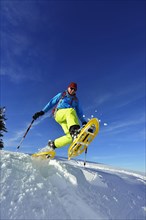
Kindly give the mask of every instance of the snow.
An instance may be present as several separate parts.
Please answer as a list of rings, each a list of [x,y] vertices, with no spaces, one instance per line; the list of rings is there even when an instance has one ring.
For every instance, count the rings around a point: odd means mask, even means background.
[[[110,167],[106,165],[94,163],[87,163],[85,168],[82,161],[62,159],[44,160],[33,158],[29,155],[22,153],[15,152],[1,151],[1,195],[0,199],[1,207],[1,219],[72,219],[96,219],[104,220],[108,219],[117,220],[131,219],[140,220],[145,219],[146,215],[145,193],[146,187],[146,179],[144,174],[126,170],[121,170],[117,168]]]
[[[107,126],[109,124],[105,123],[104,122],[104,126]]]

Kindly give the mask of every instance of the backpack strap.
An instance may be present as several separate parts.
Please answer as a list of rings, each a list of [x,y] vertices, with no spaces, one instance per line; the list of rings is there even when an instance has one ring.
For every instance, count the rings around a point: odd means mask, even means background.
[[[67,92],[65,90],[62,94],[62,95],[58,102],[52,110],[52,115],[55,117],[57,109],[57,107],[58,105],[67,94]]]
[[[70,105],[72,106],[73,101],[76,100],[78,101],[77,97],[75,96],[77,95],[74,95],[71,100]]]
[[[58,102],[52,110],[52,114],[54,118],[55,116],[57,111],[57,107],[61,101],[62,101],[65,96],[67,96],[68,92],[66,91],[65,90],[62,94],[62,95]],[[78,100],[76,96],[77,95],[73,96],[70,102],[71,107],[74,100]]]

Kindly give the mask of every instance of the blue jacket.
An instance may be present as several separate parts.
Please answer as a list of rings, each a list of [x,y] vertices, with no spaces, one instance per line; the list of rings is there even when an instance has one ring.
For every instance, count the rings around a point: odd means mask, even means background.
[[[75,109],[77,114],[79,118],[82,123],[86,121],[84,117],[83,118],[83,113],[82,109],[79,104],[78,98],[75,96],[71,96],[66,90],[65,92],[59,93],[49,101],[47,105],[43,108],[43,110],[45,113],[49,111],[51,109],[55,107],[58,109],[73,108]]]

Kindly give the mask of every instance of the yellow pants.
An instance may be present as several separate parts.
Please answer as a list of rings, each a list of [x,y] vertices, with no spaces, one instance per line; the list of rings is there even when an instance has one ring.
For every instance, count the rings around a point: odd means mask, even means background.
[[[65,134],[65,135],[56,139],[55,140],[54,142],[56,147],[59,148],[69,144],[72,143],[72,138],[69,132],[69,128],[73,125],[79,125],[78,117],[77,116],[76,111],[72,108],[68,108],[64,109],[61,109],[56,112],[55,118],[56,122],[60,124]]]

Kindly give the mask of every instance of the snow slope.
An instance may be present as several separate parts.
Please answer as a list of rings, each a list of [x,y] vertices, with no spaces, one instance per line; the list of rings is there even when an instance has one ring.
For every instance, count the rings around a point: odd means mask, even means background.
[[[93,163],[87,163],[86,169],[83,165],[83,162],[74,160],[68,161],[64,159],[44,160],[36,159],[32,159],[31,156],[21,153],[1,151],[1,195],[0,199],[1,207],[1,219],[72,219],[98,219],[102,220],[109,219],[121,220],[128,219],[133,219],[138,220],[145,219],[146,215],[145,193],[146,191],[146,179],[144,175],[133,172],[112,168],[107,166]]]

